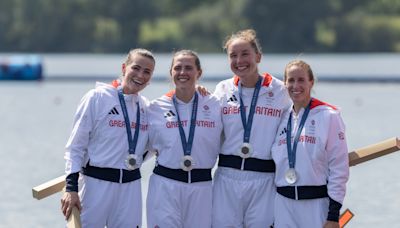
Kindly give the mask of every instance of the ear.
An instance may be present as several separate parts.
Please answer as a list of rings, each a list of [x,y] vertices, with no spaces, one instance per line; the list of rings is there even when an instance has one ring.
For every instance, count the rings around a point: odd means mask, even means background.
[[[256,56],[256,62],[259,63],[261,62],[262,54],[261,53],[257,53]]]
[[[199,80],[201,78],[202,74],[202,70],[199,70],[199,75],[197,76],[197,80]]]
[[[126,65],[124,62],[122,65],[122,75],[125,76],[126,69]]]

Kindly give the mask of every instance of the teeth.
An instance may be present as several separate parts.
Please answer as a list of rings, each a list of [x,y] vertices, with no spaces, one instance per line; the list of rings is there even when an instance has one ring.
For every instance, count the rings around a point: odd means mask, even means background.
[[[142,81],[136,80],[134,79],[133,81],[134,83],[139,85],[143,85],[145,83],[140,82]]]
[[[185,82],[189,80],[188,78],[178,78],[178,81],[183,82]]]
[[[238,70],[243,70],[247,68],[244,66],[240,66],[242,67],[237,67]]]

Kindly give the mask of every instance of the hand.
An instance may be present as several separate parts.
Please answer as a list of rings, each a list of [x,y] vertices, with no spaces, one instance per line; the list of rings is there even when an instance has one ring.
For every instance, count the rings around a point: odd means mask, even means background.
[[[196,85],[196,89],[202,96],[206,96],[210,94],[210,93],[207,89],[207,88],[200,85]]]
[[[340,228],[339,224],[338,222],[330,221],[326,221],[326,222],[323,227],[324,228]]]
[[[81,211],[81,206],[79,196],[77,192],[65,192],[62,197],[61,202],[61,208],[62,212],[64,215],[67,221],[72,211],[73,207],[77,207],[78,210]]]

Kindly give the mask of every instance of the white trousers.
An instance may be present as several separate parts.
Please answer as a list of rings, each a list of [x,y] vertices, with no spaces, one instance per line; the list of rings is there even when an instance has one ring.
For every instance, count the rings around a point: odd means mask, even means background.
[[[153,173],[150,178],[147,199],[147,222],[148,228],[207,228],[211,227],[212,191],[212,181],[200,182],[190,184],[163,177]]]
[[[279,194],[276,194],[275,201],[275,224],[274,228],[302,228],[307,227],[318,228],[322,228],[327,220],[329,201],[329,197],[317,199],[303,200],[294,200],[283,196]]]
[[[131,182],[122,184],[101,180],[80,174],[80,184],[81,188],[79,192],[82,207],[81,216],[82,228],[102,228],[106,227],[111,228],[141,227],[142,212],[141,179]]]
[[[222,228],[226,227],[235,228],[269,228],[273,223],[273,219],[274,199],[276,192],[273,173],[267,173],[248,171],[243,171],[235,169],[223,167],[218,167],[214,178],[213,195],[213,217],[212,226],[215,228]]]

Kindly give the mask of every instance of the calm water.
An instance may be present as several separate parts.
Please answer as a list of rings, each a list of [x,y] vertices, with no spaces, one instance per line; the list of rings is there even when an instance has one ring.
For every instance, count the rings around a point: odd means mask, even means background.
[[[73,114],[82,95],[88,90],[94,87],[95,82],[85,82],[0,82],[0,104],[2,108],[0,114],[1,121],[0,134],[0,155],[2,163],[0,177],[2,181],[0,199],[0,227],[64,227],[64,220],[60,210],[60,193],[39,201],[32,198],[31,188],[63,174],[64,164],[63,156],[65,143],[70,133]],[[324,83],[316,83],[314,96],[320,99],[339,106],[342,110],[343,116],[347,129],[347,137],[350,150],[381,141],[396,136],[400,136],[400,124],[399,120],[400,112],[399,102],[400,96],[400,84],[366,84]],[[400,173],[397,168],[400,163],[400,152],[398,152],[351,168],[351,174],[344,208],[350,208],[356,215],[347,227],[393,227],[400,223],[400,180]],[[150,99],[156,98],[169,90],[170,86],[168,82],[163,83],[157,82],[149,85],[143,94]],[[143,188],[145,193],[147,188],[147,181],[153,165],[152,160],[143,166]],[[213,90],[215,86],[215,82],[204,82],[205,86]]]

